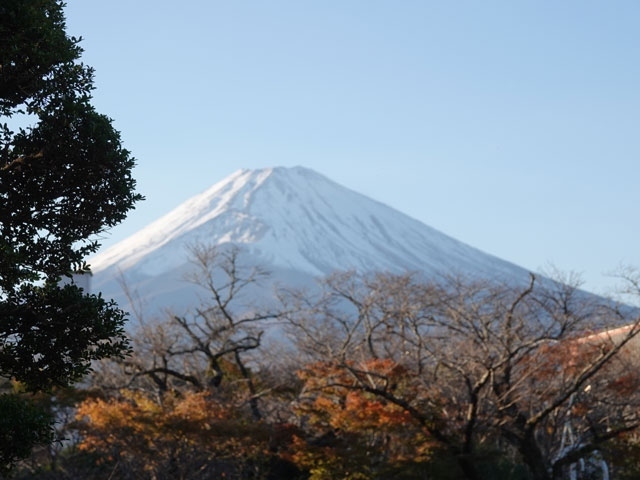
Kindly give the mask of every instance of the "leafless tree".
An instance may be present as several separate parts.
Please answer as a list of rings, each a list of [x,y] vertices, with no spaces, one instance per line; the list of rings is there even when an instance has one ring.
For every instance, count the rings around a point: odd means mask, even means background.
[[[241,401],[246,401],[254,418],[262,418],[259,400],[263,393],[253,376],[259,365],[252,354],[258,351],[263,342],[264,333],[281,314],[269,306],[252,304],[250,290],[258,287],[268,274],[258,267],[242,265],[238,247],[222,248],[197,244],[189,247],[189,256],[192,267],[185,280],[201,288],[200,304],[185,313],[168,312],[161,318],[144,318],[144,306],[139,305],[133,292],[124,287],[132,304],[137,322],[131,333],[133,352],[131,356],[117,363],[111,362],[102,366],[94,382],[104,386],[110,384],[116,388],[140,389],[155,392],[159,400],[168,392],[179,392],[185,388],[222,393],[226,390],[233,390],[235,396],[241,390],[246,391]],[[225,378],[234,384],[225,385]]]
[[[427,432],[457,459],[460,469],[468,479],[480,478],[473,458],[484,445],[495,445],[510,451],[525,463],[536,480],[560,479],[577,461],[589,458],[608,440],[639,426],[638,399],[634,388],[640,384],[636,371],[624,372],[624,353],[640,330],[638,320],[630,312],[607,301],[597,302],[574,285],[538,280],[532,275],[528,286],[516,287],[452,278],[425,283],[412,275],[342,273],[327,279],[323,294],[313,301],[305,295],[291,295],[297,313],[289,316],[292,338],[296,339],[302,355],[310,360],[331,362],[350,374],[351,382],[327,378],[326,385],[363,390],[405,408]],[[407,371],[402,389],[398,387],[397,380],[366,369],[368,359],[391,359]],[[627,327],[609,334],[607,329],[622,325]]]

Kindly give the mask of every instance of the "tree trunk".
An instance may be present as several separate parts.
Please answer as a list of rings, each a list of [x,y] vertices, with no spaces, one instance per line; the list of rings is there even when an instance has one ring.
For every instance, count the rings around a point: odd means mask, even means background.
[[[546,463],[543,455],[535,439],[533,430],[528,430],[521,439],[519,449],[524,462],[528,467],[531,474],[534,480],[552,480],[552,475]]]
[[[481,480],[481,478],[472,459],[465,455],[462,455],[457,457],[457,462],[465,476],[466,480]]]

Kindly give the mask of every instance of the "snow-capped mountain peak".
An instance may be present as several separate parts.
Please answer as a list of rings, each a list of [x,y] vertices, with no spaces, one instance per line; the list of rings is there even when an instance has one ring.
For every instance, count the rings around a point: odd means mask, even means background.
[[[269,267],[319,277],[337,270],[352,269],[363,271],[418,271],[428,274],[454,272],[503,280],[526,278],[526,272],[516,266],[481,252],[387,206],[346,188],[311,170],[301,167],[286,168],[278,167],[255,170],[239,170],[183,204],[130,237],[94,257],[91,261],[95,284],[104,286],[115,276],[120,274],[151,283],[183,268],[187,261],[186,245],[200,243],[220,245],[232,243],[241,246],[252,258]]]

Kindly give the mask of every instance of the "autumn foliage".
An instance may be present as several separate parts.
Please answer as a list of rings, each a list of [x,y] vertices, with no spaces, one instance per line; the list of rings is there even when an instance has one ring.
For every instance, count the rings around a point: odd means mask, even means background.
[[[534,276],[529,284],[517,287],[451,279],[428,283],[409,275],[378,274],[367,277],[345,272],[326,279],[323,293],[314,299],[295,292],[284,296],[281,310],[236,310],[234,301],[240,290],[261,278],[258,271],[237,268],[237,251],[218,252],[195,248],[199,279],[210,294],[209,303],[186,313],[142,324],[131,340],[135,351],[125,359],[96,366],[91,387],[75,407],[75,421],[67,427],[64,448],[46,464],[23,465],[22,478],[49,480],[209,479],[374,480],[427,478],[437,480],[525,479],[530,480],[589,479],[616,472],[611,478],[633,478],[639,471],[628,458],[640,458],[637,428],[640,424],[639,325],[632,312],[610,303],[590,304],[576,288],[565,284],[538,284]],[[263,339],[274,333],[288,336],[284,346]],[[229,282],[215,283],[226,275]]]
[[[144,472],[145,478],[209,478],[213,475],[225,475],[238,474],[238,470],[255,461],[253,468],[259,468],[258,464],[268,453],[268,431],[262,424],[249,421],[227,406],[221,405],[204,392],[189,392],[179,395],[168,395],[161,404],[140,393],[124,391],[119,399],[88,399],[78,406],[77,416],[83,439],[79,446],[80,450],[100,454],[100,461],[106,461],[128,471]]]
[[[424,430],[404,408],[359,388],[358,376],[368,376],[375,385],[376,378],[394,382],[394,388],[402,388],[405,370],[391,360],[370,360],[348,371],[338,365],[326,362],[313,363],[297,373],[304,384],[294,411],[302,421],[307,435],[305,439],[297,438],[294,444],[295,452],[292,458],[300,467],[309,471],[312,479],[348,478],[353,479],[376,478],[401,468],[405,462],[419,463],[428,459],[432,444]]]

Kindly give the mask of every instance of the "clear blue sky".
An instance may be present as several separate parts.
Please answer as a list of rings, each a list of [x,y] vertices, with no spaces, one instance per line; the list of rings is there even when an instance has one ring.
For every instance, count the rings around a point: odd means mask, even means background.
[[[140,0],[69,0],[66,12],[69,33],[83,36],[84,61],[96,69],[95,106],[111,117],[139,164],[134,172],[146,201],[110,234],[105,246],[122,239],[239,168],[303,165],[410,215],[466,243],[535,271],[552,263],[562,270],[582,272],[588,290],[603,291],[613,280],[602,275],[622,263],[640,266],[640,28],[640,1],[568,1],[289,0],[186,0],[179,2]]]

